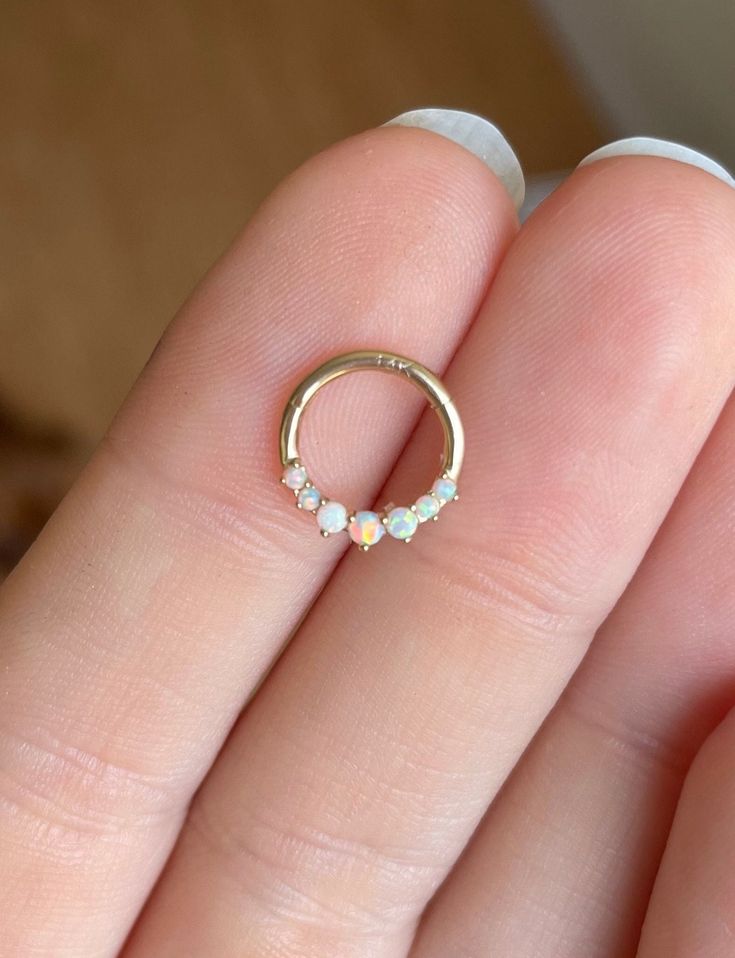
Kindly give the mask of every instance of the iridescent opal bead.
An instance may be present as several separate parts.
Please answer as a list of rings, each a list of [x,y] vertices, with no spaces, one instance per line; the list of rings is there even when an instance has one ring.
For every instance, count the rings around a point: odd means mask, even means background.
[[[321,496],[318,490],[313,487],[302,488],[299,493],[297,499],[299,506],[306,511],[312,512],[320,506]]]
[[[418,524],[418,520],[417,516],[410,508],[402,507],[395,507],[388,513],[386,527],[388,533],[393,537],[400,540],[410,539],[416,531]]]
[[[318,525],[322,532],[329,534],[335,534],[345,529],[347,525],[348,519],[346,507],[340,503],[335,501],[329,501],[318,508],[316,516]]]
[[[356,513],[352,522],[350,522],[348,530],[351,538],[354,542],[361,546],[368,547],[375,545],[384,535],[385,529],[381,522],[380,518],[375,512],[369,511],[361,511]]]
[[[453,500],[457,493],[457,484],[450,478],[443,477],[436,480],[433,485],[433,490],[437,498],[444,503]]]
[[[440,502],[434,495],[427,494],[420,497],[415,504],[417,517],[420,522],[424,522],[436,516],[440,508]]]
[[[289,489],[296,490],[302,489],[307,481],[308,477],[306,470],[303,466],[293,464],[286,467],[283,474],[283,480],[285,484]]]

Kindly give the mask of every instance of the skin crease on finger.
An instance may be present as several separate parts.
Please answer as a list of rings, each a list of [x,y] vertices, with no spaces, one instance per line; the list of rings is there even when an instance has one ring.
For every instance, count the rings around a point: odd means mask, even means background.
[[[0,629],[0,915],[14,918],[0,933],[1,958],[99,958],[116,954],[170,849],[189,801],[245,701],[330,575],[345,543],[322,540],[278,483],[277,418],[289,391],[302,375],[332,352],[379,344],[409,354],[441,373],[463,335],[518,224],[512,205],[500,182],[475,156],[431,132],[393,128],[363,134],[313,159],[280,186],[182,309],[87,470],[1,593]],[[333,387],[337,402],[318,402],[310,412],[308,433],[315,464],[349,502],[371,497],[379,488],[421,408],[420,397],[388,377],[366,375]]]
[[[450,367],[446,381],[466,420],[468,455],[460,486],[461,502],[438,528],[388,560],[383,553],[347,557],[229,740],[195,803],[190,821],[131,942],[126,958],[193,953],[311,958],[326,955],[391,958],[407,954],[420,913],[463,849],[484,812],[572,675],[593,635],[628,584],[732,389],[735,366],[732,266],[735,255],[731,192],[702,173],[662,159],[626,159],[579,171],[526,225],[506,258],[475,325]],[[423,423],[384,495],[396,500],[428,466]]]

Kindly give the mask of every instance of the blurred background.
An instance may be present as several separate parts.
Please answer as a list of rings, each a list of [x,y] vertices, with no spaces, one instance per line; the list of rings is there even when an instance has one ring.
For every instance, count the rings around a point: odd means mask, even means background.
[[[273,185],[307,156],[340,138],[419,106],[450,106],[483,113],[499,125],[514,145],[528,175],[539,175],[532,197],[592,149],[615,136],[644,132],[688,142],[735,167],[735,124],[727,121],[735,73],[730,52],[735,31],[735,5],[729,0],[400,0],[159,0],[145,4],[83,0],[3,0],[0,13],[0,578],[18,560],[81,467],[178,305]]]

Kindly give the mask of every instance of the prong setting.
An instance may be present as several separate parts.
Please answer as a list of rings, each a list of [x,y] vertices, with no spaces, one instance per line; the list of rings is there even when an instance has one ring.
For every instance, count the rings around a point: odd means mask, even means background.
[[[280,457],[283,466],[282,483],[293,492],[298,508],[315,516],[317,527],[325,538],[343,531],[364,551],[368,551],[382,538],[388,536],[406,542],[412,541],[418,527],[430,520],[436,521],[440,512],[450,502],[458,500],[457,481],[461,471],[465,450],[464,430],[456,405],[443,383],[428,369],[416,361],[389,351],[372,349],[354,351],[334,356],[310,372],[294,389],[287,401],[282,415],[279,435]],[[349,509],[319,492],[315,487],[299,455],[298,447],[299,425],[310,402],[320,389],[337,378],[354,371],[377,369],[398,376],[420,390],[441,422],[444,438],[441,471],[429,490],[414,501],[403,506],[390,503],[377,511]]]
[[[456,482],[445,472],[436,479],[431,489],[408,506],[399,506],[389,503],[381,510],[377,512],[366,510],[348,510],[340,503],[322,495],[300,461],[294,460],[286,465],[281,481],[293,493],[298,510],[314,515],[321,535],[325,540],[345,530],[361,551],[367,552],[386,536],[408,543],[412,541],[419,526],[428,521],[438,521],[440,511],[450,502],[458,500]]]

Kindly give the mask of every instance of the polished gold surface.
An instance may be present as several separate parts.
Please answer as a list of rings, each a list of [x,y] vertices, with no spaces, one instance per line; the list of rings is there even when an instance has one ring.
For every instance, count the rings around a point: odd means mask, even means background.
[[[463,426],[455,404],[442,382],[428,369],[416,361],[385,350],[361,350],[336,356],[322,364],[305,378],[296,388],[286,404],[280,427],[280,457],[284,465],[295,461],[302,462],[298,449],[298,434],[301,418],[308,405],[320,389],[335,379],[355,371],[376,370],[404,377],[424,394],[440,420],[444,435],[444,446],[442,474],[457,482],[464,458],[465,444]]]

